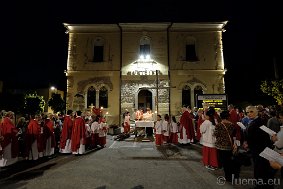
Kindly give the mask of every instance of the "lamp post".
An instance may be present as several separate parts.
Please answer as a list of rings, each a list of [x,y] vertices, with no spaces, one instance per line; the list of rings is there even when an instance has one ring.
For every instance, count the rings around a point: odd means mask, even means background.
[[[55,99],[55,94],[57,94],[57,88],[55,86],[51,86],[49,89],[48,96],[48,101],[52,99],[54,97]],[[49,105],[47,110],[48,112],[52,112],[52,108],[50,108]],[[53,109],[53,113],[56,113],[54,111]]]
[[[50,89],[52,92],[53,93],[55,93],[56,95],[57,91],[57,88],[53,86],[51,86]]]

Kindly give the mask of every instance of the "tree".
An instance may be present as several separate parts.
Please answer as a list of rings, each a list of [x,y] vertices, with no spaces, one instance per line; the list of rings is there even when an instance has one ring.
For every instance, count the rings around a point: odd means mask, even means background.
[[[33,92],[25,94],[24,103],[23,113],[25,114],[32,115],[38,114],[43,112],[44,110],[45,102],[43,98],[43,96],[38,96],[36,92]]]
[[[50,109],[52,109],[54,113],[60,112],[63,113],[65,111],[66,105],[65,101],[62,98],[60,94],[53,93],[51,98],[50,98],[48,102],[48,106],[52,108]]]
[[[271,96],[277,101],[278,105],[282,105],[283,103],[283,79],[281,80],[273,80],[269,81],[265,80],[261,82],[260,88],[262,92],[267,94],[267,95]]]

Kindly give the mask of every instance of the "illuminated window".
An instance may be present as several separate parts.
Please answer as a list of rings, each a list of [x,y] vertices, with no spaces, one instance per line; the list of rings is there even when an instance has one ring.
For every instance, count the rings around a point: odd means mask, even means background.
[[[140,41],[140,57],[141,59],[145,59],[150,58],[150,39],[147,37],[142,37]]]
[[[191,105],[191,92],[190,92],[191,90],[189,86],[187,85],[185,85],[182,90],[182,105]]]
[[[140,54],[143,55],[149,55],[150,53],[150,45],[148,44],[143,44],[145,45],[140,45]]]
[[[106,87],[104,86],[100,88],[99,93],[99,106],[102,107],[107,108],[108,106],[108,91]]]

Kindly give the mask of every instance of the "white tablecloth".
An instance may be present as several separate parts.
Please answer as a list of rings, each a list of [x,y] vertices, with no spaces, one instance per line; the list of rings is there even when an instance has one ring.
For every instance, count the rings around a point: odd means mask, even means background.
[[[137,127],[154,127],[154,121],[137,121],[135,122],[136,126]]]

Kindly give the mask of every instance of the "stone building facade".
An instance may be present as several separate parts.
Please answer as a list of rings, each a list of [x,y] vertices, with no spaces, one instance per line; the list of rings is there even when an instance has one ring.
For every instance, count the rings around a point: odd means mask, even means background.
[[[144,109],[148,107],[159,114],[169,113],[173,115],[179,114],[181,106],[184,104],[195,106],[195,98],[196,94],[225,94],[225,88],[224,78],[225,72],[223,54],[222,35],[226,22],[194,23],[130,23],[108,24],[64,24],[69,37],[67,68],[66,72],[67,80],[67,109],[80,110],[86,110],[93,106],[98,107],[103,107],[103,111],[107,112],[108,120],[111,124],[119,124],[121,121],[121,115],[126,109],[132,113],[135,109]]]

